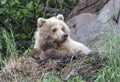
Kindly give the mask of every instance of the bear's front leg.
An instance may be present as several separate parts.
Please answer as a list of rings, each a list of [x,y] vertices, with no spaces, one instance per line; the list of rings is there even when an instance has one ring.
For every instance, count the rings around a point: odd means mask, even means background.
[[[69,53],[67,50],[62,49],[62,50],[53,49],[49,49],[44,52],[40,54],[40,59],[43,60],[44,60],[52,58],[53,59],[57,59],[70,54]]]
[[[39,49],[35,48],[34,47],[30,53],[30,56],[35,59],[38,60],[40,59],[40,55],[42,51]]]

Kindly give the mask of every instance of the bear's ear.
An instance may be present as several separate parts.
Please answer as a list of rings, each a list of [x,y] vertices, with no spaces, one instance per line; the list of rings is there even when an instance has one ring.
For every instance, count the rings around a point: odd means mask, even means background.
[[[65,21],[64,20],[64,16],[62,14],[58,14],[56,17],[57,19]]]
[[[42,18],[38,18],[37,23],[38,28],[40,28],[42,25],[43,27],[43,25],[46,21],[46,19]]]

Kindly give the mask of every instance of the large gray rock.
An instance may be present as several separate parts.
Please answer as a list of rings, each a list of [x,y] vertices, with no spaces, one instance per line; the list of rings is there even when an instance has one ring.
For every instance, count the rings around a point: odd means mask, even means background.
[[[111,28],[112,27],[117,27],[118,31],[120,28],[120,26],[118,24],[119,22],[120,20],[120,17],[119,20],[119,21],[118,20],[117,17],[119,17],[118,15],[119,15],[118,13],[120,9],[120,0],[111,0],[102,8],[104,9],[101,9],[99,14],[98,15],[89,13],[82,13],[72,18],[68,21],[67,20],[67,24],[70,28],[71,30],[71,36],[73,39],[85,44],[86,45],[92,48],[95,46],[93,45],[97,45],[97,48],[99,43],[100,47],[99,45],[100,48],[99,51],[104,50],[106,50],[102,48],[105,48],[104,41],[104,33],[105,31],[109,31]],[[117,22],[115,21],[118,21],[118,22]]]
[[[88,44],[88,39],[93,39],[94,37],[92,36],[95,36],[95,33],[92,31],[96,30],[94,26],[94,25],[96,22],[97,15],[88,13],[83,13],[85,14],[81,14],[79,15],[74,17],[67,22],[67,23],[71,30],[71,37],[74,39],[83,43]]]

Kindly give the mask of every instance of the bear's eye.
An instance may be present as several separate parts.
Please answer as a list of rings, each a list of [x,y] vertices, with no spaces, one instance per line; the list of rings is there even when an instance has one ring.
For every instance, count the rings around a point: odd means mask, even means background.
[[[55,28],[51,31],[55,33],[57,30],[56,28]]]

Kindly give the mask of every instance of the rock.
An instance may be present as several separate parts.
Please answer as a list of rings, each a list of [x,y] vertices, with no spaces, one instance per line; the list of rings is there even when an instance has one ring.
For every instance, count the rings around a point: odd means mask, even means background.
[[[120,8],[120,0],[115,0],[115,7],[118,11]]]
[[[117,20],[119,27],[120,25],[120,12],[119,10],[118,17],[118,22]]]
[[[105,23],[106,22],[110,20],[115,20],[116,21],[120,7],[120,1],[118,0],[110,0],[103,8],[100,12],[98,19],[99,20]],[[119,5],[119,6],[118,7],[118,5]]]
[[[72,34],[71,36],[73,39],[85,44],[90,47],[93,48],[94,48],[94,45],[97,45],[97,47],[99,43],[100,47],[99,45],[100,48],[99,51],[105,50],[104,39],[105,37],[103,36],[104,32],[108,31],[113,27],[117,27],[118,31],[120,29],[120,25],[119,27],[117,23],[117,20],[119,24],[120,18],[118,13],[120,9],[120,4],[119,6],[120,1],[118,0],[110,0],[103,8],[97,16],[97,14],[87,13],[82,13],[72,18],[67,21],[67,25],[69,26],[71,30],[71,34]],[[119,17],[119,19],[116,18]]]
[[[79,0],[79,3],[78,4],[72,11],[69,15],[67,19],[69,19],[81,13],[98,13],[99,11],[109,0]]]
[[[87,42],[88,44],[87,40],[88,41],[87,39],[91,37],[91,38],[95,35],[93,31],[93,30],[97,30],[93,28],[95,27],[91,26],[94,25],[95,21],[96,21],[97,15],[88,13],[84,13],[79,15],[74,17],[67,22],[67,25],[70,27],[71,31],[71,37],[76,40],[86,44]]]

